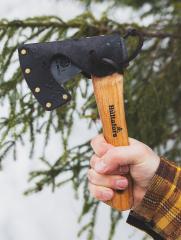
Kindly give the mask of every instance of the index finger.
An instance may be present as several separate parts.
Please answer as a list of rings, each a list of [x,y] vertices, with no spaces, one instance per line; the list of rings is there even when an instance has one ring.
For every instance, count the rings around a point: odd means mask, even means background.
[[[102,157],[111,147],[113,147],[112,145],[107,143],[103,135],[104,134],[100,134],[98,135],[91,140],[91,145],[95,153],[98,157]]]

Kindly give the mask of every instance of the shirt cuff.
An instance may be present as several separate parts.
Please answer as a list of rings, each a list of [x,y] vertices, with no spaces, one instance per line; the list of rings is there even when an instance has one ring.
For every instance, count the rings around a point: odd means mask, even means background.
[[[179,175],[179,171],[177,167],[169,161],[162,157],[161,156],[159,166],[155,174],[152,179],[144,197],[140,205],[130,212],[127,221],[130,224],[145,231],[155,239],[178,239],[175,237],[171,238],[165,238],[166,235],[169,236],[169,234],[179,234],[177,228],[175,233],[172,233],[176,224],[179,229],[179,222],[175,221],[171,221],[173,224],[168,228],[170,216],[166,215],[172,215],[172,220],[178,216],[179,212],[179,207],[175,205],[178,200],[180,195],[179,188],[179,180],[178,182]],[[169,210],[174,207],[174,212]],[[171,212],[168,214],[169,211]]]

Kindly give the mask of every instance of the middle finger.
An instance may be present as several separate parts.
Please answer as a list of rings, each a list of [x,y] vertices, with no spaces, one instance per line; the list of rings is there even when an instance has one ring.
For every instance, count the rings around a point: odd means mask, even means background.
[[[123,165],[125,166],[121,166],[117,169],[115,170],[110,174],[115,175],[124,175],[128,173],[129,171],[129,166],[127,165]],[[95,154],[91,157],[90,164],[91,168],[92,168],[94,169],[97,162],[101,160],[101,158],[100,158]]]
[[[109,188],[122,190],[126,188],[128,186],[128,182],[127,178],[122,176],[116,175],[105,175],[97,173],[94,169],[89,169],[88,174],[88,178],[91,183],[95,185],[102,186]]]

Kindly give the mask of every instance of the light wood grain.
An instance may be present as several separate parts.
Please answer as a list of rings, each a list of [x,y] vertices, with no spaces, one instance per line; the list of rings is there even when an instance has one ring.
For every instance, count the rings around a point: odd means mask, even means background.
[[[128,146],[128,135],[125,117],[124,105],[123,88],[123,75],[117,73],[113,73],[115,74],[109,76],[103,77],[98,77],[92,76],[94,91],[95,96],[100,117],[102,122],[103,128],[103,133],[105,138],[107,142],[115,146]],[[129,186],[126,190],[122,191],[116,191],[112,200],[105,202],[110,206],[120,211],[127,210],[131,208],[133,203],[132,188],[132,182],[130,176],[127,175],[129,182]]]

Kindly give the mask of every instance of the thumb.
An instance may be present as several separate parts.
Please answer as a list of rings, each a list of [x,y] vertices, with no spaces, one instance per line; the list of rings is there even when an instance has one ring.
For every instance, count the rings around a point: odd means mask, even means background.
[[[135,147],[133,146],[123,146],[121,147],[114,147],[110,149],[101,157],[100,161],[97,162],[95,166],[95,170],[99,173],[110,174],[114,171],[121,166],[127,165],[136,164],[135,151]]]

